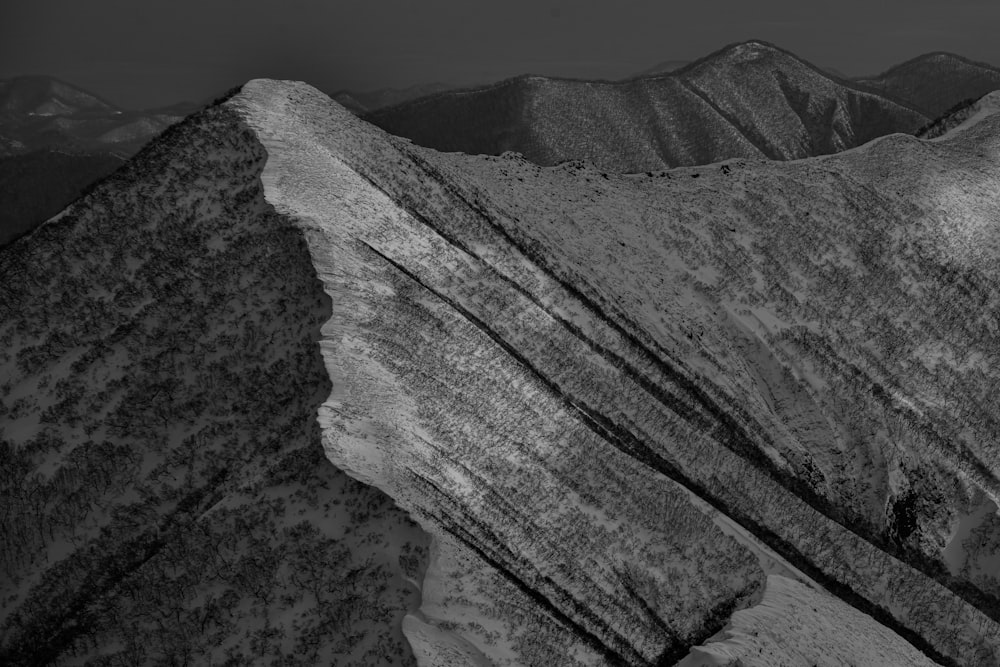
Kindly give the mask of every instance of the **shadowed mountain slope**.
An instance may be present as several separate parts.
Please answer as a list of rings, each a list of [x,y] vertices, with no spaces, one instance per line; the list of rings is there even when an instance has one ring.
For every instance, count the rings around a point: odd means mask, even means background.
[[[763,156],[774,159],[792,159],[840,151],[892,132],[912,132],[929,120],[919,112],[835,78],[771,45],[756,41],[731,46],[671,73],[617,82],[588,82],[525,76],[480,89],[445,92],[369,113],[363,117],[387,131],[436,150],[495,155],[512,150],[539,164],[550,165],[571,159],[584,159],[607,171],[634,172],[705,163],[736,157]]]
[[[919,56],[896,66],[877,76],[856,79],[858,84],[908,102],[933,119],[965,100],[978,99],[989,92],[1000,89],[1000,69],[988,64],[975,62],[951,53],[936,52]]]
[[[418,578],[426,546],[423,536],[383,494],[357,483],[324,460],[315,415],[331,387],[315,342],[330,310],[300,232],[265,202],[258,179],[266,155],[237,115],[225,107],[214,107],[170,131],[56,218],[0,251],[0,664],[260,664],[281,658],[282,664],[414,664],[399,628],[402,615],[417,602],[410,579]]]
[[[428,665],[551,665],[773,664],[994,665],[1000,658],[1000,585],[995,572],[1000,420],[996,401],[998,273],[997,186],[1000,122],[995,116],[939,143],[895,135],[831,157],[785,162],[742,159],[648,176],[612,176],[577,162],[546,169],[519,158],[436,153],[381,132],[305,84],[258,80],[157,143],[58,219],[0,251],[4,432],[6,533],[19,536],[4,559],[14,582],[4,592],[3,658],[19,658],[53,635],[60,659],[98,655],[151,628],[150,652],[181,638],[196,662],[243,646],[294,662],[359,654],[385,644],[335,611],[376,595],[382,613],[363,622],[388,638],[401,628],[417,659]],[[426,569],[414,564],[420,548],[370,546],[372,559],[349,566],[349,555],[395,532],[402,521],[375,490],[333,493],[311,476],[339,475],[338,468],[391,496],[432,537]],[[300,532],[339,556],[309,560]],[[203,603],[185,625],[156,613]],[[362,492],[373,498],[345,517],[338,509]],[[375,512],[368,538],[346,539]],[[173,606],[149,602],[151,591],[166,590]],[[420,584],[419,609],[404,581]],[[336,468],[316,459],[320,442]]]

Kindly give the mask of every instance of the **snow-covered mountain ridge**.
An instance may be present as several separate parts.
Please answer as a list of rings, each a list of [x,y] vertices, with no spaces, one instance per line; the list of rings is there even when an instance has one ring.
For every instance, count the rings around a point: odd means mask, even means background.
[[[955,322],[955,271],[978,290],[994,285],[989,161],[969,172],[968,144],[936,147],[895,135],[843,156],[790,164],[733,162],[645,177],[615,177],[579,164],[544,170],[518,159],[436,154],[381,135],[309,91],[263,82],[247,86],[248,115],[272,157],[264,177],[270,200],[314,229],[313,255],[328,292],[345,301],[326,328],[326,366],[344,382],[324,411],[332,460],[384,489],[429,527],[451,526],[452,540],[484,548],[465,526],[486,524],[508,572],[525,558],[557,586],[547,597],[589,600],[593,592],[623,586],[615,565],[623,555],[608,553],[605,568],[585,567],[564,550],[562,567],[550,572],[555,545],[532,557],[522,531],[567,544],[538,503],[563,509],[556,480],[524,485],[509,509],[510,480],[528,477],[522,433],[500,436],[495,397],[486,416],[479,396],[494,393],[497,376],[522,391],[527,370],[533,410],[520,403],[502,422],[534,424],[527,432],[563,434],[552,465],[564,481],[563,464],[595,437],[614,456],[641,462],[649,485],[702,495],[822,582],[847,586],[850,600],[958,663],[992,654],[992,621],[951,591],[990,608],[977,594],[991,588],[970,552],[947,564],[943,552],[963,515],[994,501],[996,454],[988,447],[995,417],[983,400],[992,385],[976,361],[990,352],[990,329],[974,319]],[[692,612],[655,611],[669,588],[648,561],[627,566],[652,577],[624,636],[607,631],[596,618],[582,628],[626,662],[656,659],[674,650],[652,617],[692,618]],[[931,363],[924,348],[945,345],[955,335],[974,345],[970,361]],[[514,368],[464,374],[460,360],[498,355]],[[959,611],[955,626],[925,617],[927,593]],[[466,630],[464,637],[496,661],[490,631]],[[462,326],[474,342],[443,342],[425,332]],[[441,497],[461,497],[461,521],[440,512]],[[963,432],[951,432],[951,410],[977,413]],[[908,295],[938,288],[950,298],[924,306]],[[625,463],[616,459],[574,478],[597,479]],[[462,402],[442,389],[479,381]],[[501,455],[473,465],[483,446]],[[872,573],[851,567],[859,558],[874,564]],[[964,385],[967,401],[944,392]],[[868,421],[875,439],[853,431]],[[605,525],[595,518],[589,531],[600,536]],[[455,604],[440,603],[438,613],[454,614]],[[551,435],[528,449],[553,447]],[[945,325],[949,335],[921,340]],[[336,279],[324,275],[323,266],[337,266]],[[732,546],[712,549],[738,559]],[[726,541],[708,530],[702,539]],[[790,226],[801,243],[788,243]]]
[[[836,156],[782,163],[745,159],[643,175],[611,175],[579,161],[544,169],[513,155],[492,158],[436,153],[379,131],[305,84],[256,80],[222,104],[180,125],[62,215],[0,252],[5,480],[5,564],[12,583],[2,591],[3,657],[17,665],[44,643],[53,661],[177,659],[362,664],[412,660],[425,665],[880,664],[994,665],[1000,655],[995,554],[999,411],[990,396],[997,379],[996,176],[1000,123],[994,116],[938,143],[893,135]],[[382,493],[411,515],[433,539],[425,566],[422,539]],[[376,614],[361,618],[361,595],[379,601]],[[346,482],[340,469],[381,491]]]

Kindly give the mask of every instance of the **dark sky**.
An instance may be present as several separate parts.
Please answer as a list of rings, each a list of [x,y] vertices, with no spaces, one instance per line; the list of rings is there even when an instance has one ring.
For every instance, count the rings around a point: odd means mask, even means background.
[[[632,0],[269,0],[0,0],[0,78],[21,74],[49,74],[81,86],[127,108],[150,107],[184,100],[201,101],[255,76],[303,79],[330,93],[343,87],[361,90],[425,82],[480,83],[525,73],[592,78],[622,78],[664,60],[693,60],[730,43],[756,37],[775,43],[818,65],[833,67],[849,75],[873,73],[925,52],[945,49],[976,60],[1000,63],[1000,43],[994,32],[1000,21],[1000,3],[995,0],[852,0],[818,3],[801,0],[690,0],[683,2]]]

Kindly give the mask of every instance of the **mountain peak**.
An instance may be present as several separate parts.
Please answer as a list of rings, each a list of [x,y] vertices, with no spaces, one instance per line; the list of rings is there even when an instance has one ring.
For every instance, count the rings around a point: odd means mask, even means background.
[[[713,69],[727,70],[747,66],[759,67],[765,65],[772,69],[778,66],[785,68],[799,66],[812,69],[829,77],[829,75],[795,55],[771,43],[757,39],[751,39],[746,41],[730,44],[676,71],[678,75],[700,70]]]
[[[731,62],[741,60],[749,62],[779,55],[785,55],[786,52],[774,45],[765,41],[756,39],[752,39],[744,42],[733,44],[723,48],[717,55]]]

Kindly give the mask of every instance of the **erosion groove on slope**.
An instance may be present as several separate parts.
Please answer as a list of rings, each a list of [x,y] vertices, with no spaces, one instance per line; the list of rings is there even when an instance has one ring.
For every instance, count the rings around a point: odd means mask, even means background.
[[[901,549],[886,538],[867,528],[868,522],[862,517],[852,516],[820,496],[800,479],[781,469],[776,469],[772,462],[761,457],[754,447],[739,446],[738,450],[771,472],[780,482],[805,499],[817,509],[894,556],[907,558],[928,575],[934,577],[992,615],[996,613],[996,601],[944,575],[940,565],[926,560],[918,553]],[[992,491],[997,488],[995,474],[961,441],[946,442],[929,419],[907,409],[889,395],[878,380],[870,378],[855,366],[842,360],[832,350],[828,358],[850,370],[849,376],[868,389],[887,412],[898,414],[932,442],[952,453],[985,488]],[[705,392],[713,390],[713,383],[701,377],[704,389],[682,375],[672,374],[684,384],[685,391],[700,401],[708,412],[712,413],[729,432],[738,436],[721,439],[733,445],[753,443],[746,430],[767,444],[768,438],[766,430],[740,406],[738,402],[715,389],[715,398]],[[576,285],[586,284],[582,281],[572,283],[560,278],[566,290],[572,291],[601,317],[602,308],[615,312],[614,318],[629,324],[630,332],[621,332],[645,354],[647,345],[657,350],[663,357],[670,358],[662,346],[642,331],[629,314],[606,302],[597,305],[588,297],[581,296]],[[496,225],[505,218],[489,212],[498,210],[498,206],[486,207],[458,194],[458,198],[466,202],[488,221]],[[532,250],[522,250],[537,264],[543,267],[549,264],[547,258]],[[829,343],[818,338],[816,345],[829,349]],[[653,365],[664,363],[653,354]],[[727,411],[732,412],[743,424],[733,420]],[[505,220],[516,221],[516,216],[508,215]],[[517,231],[517,224],[510,224],[512,230]],[[523,239],[514,244],[527,245]],[[636,340],[635,336],[642,336],[643,342]],[[437,174],[441,179],[447,181],[447,177]]]
[[[711,432],[712,437],[767,473],[818,512],[895,558],[900,559],[941,583],[996,621],[1000,619],[1000,606],[994,598],[946,574],[941,565],[926,560],[920,554],[902,547],[900,543],[877,533],[864,518],[851,514],[832,504],[799,478],[775,466],[773,461],[761,455],[763,447],[771,444],[765,428],[737,402],[728,399],[724,393],[703,379],[701,387],[657,341],[649,338],[628,314],[619,310],[611,315],[602,310],[610,304],[598,304],[571,282],[555,274],[547,258],[527,247],[530,240],[515,237],[516,227],[509,232],[499,218],[503,217],[459,190],[448,177],[411,148],[403,146],[399,149],[423,172],[458,202],[451,212],[469,210],[489,227],[501,240],[529,259],[590,311],[598,321],[614,330],[634,352],[632,356],[648,369],[644,372],[623,356],[601,346],[574,324],[561,317],[507,276],[502,280],[587,343],[590,348],[624,371],[647,392],[665,406],[691,423],[691,427]],[[858,368],[845,364],[857,382],[866,385],[886,410],[898,413],[938,443],[945,443],[928,420],[901,409],[881,386]],[[468,246],[452,238],[439,220],[432,223],[433,216],[418,209],[419,203],[407,203],[412,198],[399,189],[391,193],[362,173],[367,181],[393,198],[412,215],[463,251],[482,261]],[[958,448],[957,455],[997,489],[996,476],[959,442],[950,446]],[[784,554],[790,544],[770,544]],[[647,376],[650,367],[659,372],[656,380]],[[817,338],[816,345],[830,349],[826,341]],[[841,364],[836,353],[830,350],[829,358]],[[664,384],[677,387],[672,391],[665,390]],[[363,172],[368,166],[360,163],[358,170]],[[711,500],[711,490],[701,492]],[[827,583],[834,583],[827,575]]]
[[[570,407],[584,415],[583,423],[602,439],[648,467],[690,489],[718,510],[736,520],[778,553],[839,596],[898,632],[936,661],[945,664],[958,664],[941,653],[915,630],[902,623],[883,607],[875,603],[819,566],[791,542],[767,528],[768,517],[754,517],[721,498],[713,488],[691,478],[673,463],[656,452],[655,447],[643,442],[626,428],[610,420],[579,397],[568,393],[493,329],[454,300],[426,285],[405,267],[372,247],[368,246],[388,263],[456,310],[531,372]],[[509,284],[569,330],[589,347],[619,368],[666,408],[689,421],[692,428],[706,432],[712,438],[784,484],[791,484],[790,491],[810,502],[817,511],[831,509],[798,480],[776,472],[759,454],[751,439],[735,420],[692,381],[650,351],[572,286],[560,280],[561,285],[583,303],[603,323],[612,328],[638,351],[636,356],[643,357],[681,387],[678,394],[693,397],[701,410],[695,411],[669,397],[661,387],[643,375],[625,359],[599,347],[578,328],[553,313],[519,286],[507,280]],[[519,246],[482,208],[462,198],[463,203],[492,224],[514,248]],[[722,618],[720,625],[706,627],[701,638],[692,642],[695,646],[716,633],[724,622]],[[426,162],[413,159],[440,183],[449,184],[442,174],[432,172]],[[415,216],[438,233],[442,233],[426,217],[414,212]],[[862,538],[866,536],[840,519],[838,524]],[[543,258],[526,254],[537,266],[544,267]],[[686,650],[675,649],[669,653],[679,658],[686,654]]]

